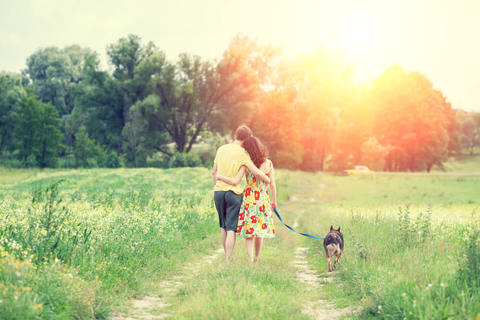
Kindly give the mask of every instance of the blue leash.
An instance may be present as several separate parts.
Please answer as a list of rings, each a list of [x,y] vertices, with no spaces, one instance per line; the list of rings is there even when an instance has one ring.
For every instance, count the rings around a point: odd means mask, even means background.
[[[307,237],[315,239],[323,240],[324,238],[311,235],[299,232],[294,229],[290,226],[285,223],[274,206],[273,208],[272,206],[273,210],[280,221],[289,229],[294,232]]]

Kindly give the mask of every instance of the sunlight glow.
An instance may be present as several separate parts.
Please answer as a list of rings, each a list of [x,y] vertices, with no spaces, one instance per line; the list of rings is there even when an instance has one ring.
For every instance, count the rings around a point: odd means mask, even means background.
[[[348,54],[362,54],[370,48],[376,45],[376,42],[378,34],[378,27],[372,17],[362,14],[355,14],[345,19],[341,33],[341,38],[346,50]]]
[[[344,50],[348,58],[355,64],[357,68],[355,77],[357,81],[365,81],[372,77],[372,68],[375,64],[374,56],[381,50],[379,38],[379,26],[376,20],[370,15],[360,12],[355,12],[350,15],[344,20],[340,31],[339,40],[341,48]]]

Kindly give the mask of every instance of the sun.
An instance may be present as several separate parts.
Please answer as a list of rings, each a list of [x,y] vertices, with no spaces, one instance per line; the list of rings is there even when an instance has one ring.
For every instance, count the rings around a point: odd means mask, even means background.
[[[352,62],[353,61],[358,66],[357,75],[358,79],[364,80],[369,77],[366,69],[367,65],[371,67],[372,59],[380,48],[379,37],[379,26],[376,20],[371,16],[365,13],[357,12],[345,17],[340,28],[339,41],[341,47]]]
[[[348,53],[362,53],[360,52],[375,45],[378,37],[379,28],[377,23],[373,17],[365,13],[359,13],[354,13],[344,18],[340,33],[341,41]]]

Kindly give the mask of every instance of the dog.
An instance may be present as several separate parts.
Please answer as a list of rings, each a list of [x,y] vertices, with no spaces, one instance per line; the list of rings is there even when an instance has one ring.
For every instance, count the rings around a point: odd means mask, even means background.
[[[326,236],[323,243],[327,260],[328,258],[328,271],[331,272],[335,268],[338,261],[343,251],[344,246],[344,242],[343,235],[341,232],[340,225],[338,229],[334,229],[331,225],[330,231]],[[331,259],[334,255],[335,258],[332,266]]]

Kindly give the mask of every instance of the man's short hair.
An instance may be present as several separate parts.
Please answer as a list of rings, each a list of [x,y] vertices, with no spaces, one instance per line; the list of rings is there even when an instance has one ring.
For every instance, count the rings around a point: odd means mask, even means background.
[[[252,136],[252,132],[250,128],[249,127],[245,125],[240,125],[236,130],[235,135],[235,139],[241,141],[243,141]]]

